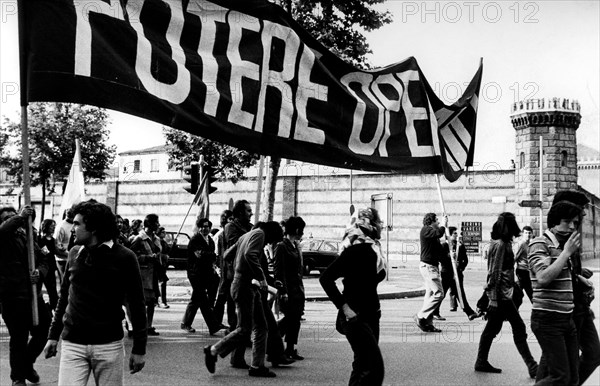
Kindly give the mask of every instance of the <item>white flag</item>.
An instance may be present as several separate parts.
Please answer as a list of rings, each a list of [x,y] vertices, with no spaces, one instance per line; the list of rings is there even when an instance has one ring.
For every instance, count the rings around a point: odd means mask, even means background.
[[[79,140],[76,139],[76,149],[72,165],[69,174],[65,191],[62,200],[59,214],[62,218],[66,210],[70,208],[75,204],[85,200],[84,179],[82,167]]]

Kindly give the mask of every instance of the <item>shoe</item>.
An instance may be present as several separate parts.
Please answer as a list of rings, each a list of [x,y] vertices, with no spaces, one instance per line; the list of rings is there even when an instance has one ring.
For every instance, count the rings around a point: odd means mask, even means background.
[[[477,361],[474,367],[475,371],[479,372],[494,373],[501,373],[502,371],[501,369],[493,367],[489,362],[485,361],[486,362],[481,362]]]
[[[221,324],[214,329],[210,329],[209,332],[210,335],[214,335],[215,334],[219,331],[225,329],[229,328],[228,327],[222,324]]]
[[[445,321],[447,319],[441,316],[442,315],[436,314],[438,315],[433,315],[433,319],[441,321]]]
[[[286,366],[294,363],[296,361],[284,354],[282,354],[282,355],[276,358],[271,359],[270,357],[267,357],[267,361],[271,362],[272,366],[273,367]]]
[[[306,359],[304,357],[299,355],[296,349],[290,352],[291,351],[289,351],[284,354],[289,358],[295,360],[302,360]]]
[[[433,332],[438,333],[442,332],[442,330],[435,327],[434,325],[430,324],[426,326],[425,327],[424,332]]]
[[[426,330],[428,325],[426,321],[426,319],[419,318],[417,315],[414,315],[414,319],[417,325],[422,331],[427,332]]]
[[[478,314],[474,312],[468,315],[469,322],[470,321],[471,321],[481,316],[481,315]]]
[[[32,368],[28,374],[26,376],[26,380],[27,380],[32,383],[39,383],[40,379],[39,375],[36,370]]]
[[[25,380],[13,380],[12,383],[13,386],[26,386],[26,384]]]
[[[250,377],[262,377],[271,378],[276,377],[276,374],[268,369],[267,367],[263,366],[262,366],[258,368],[250,367],[248,371]]]
[[[148,329],[147,334],[149,336],[159,336],[160,334],[160,333],[156,331],[154,327]]]
[[[451,307],[450,312],[456,312],[457,310],[457,308],[455,307],[453,308],[452,309]]]
[[[182,323],[180,326],[181,329],[186,331],[190,333],[194,333],[197,331],[192,327]]]
[[[239,363],[231,363],[231,367],[237,369],[250,369],[250,366],[245,362],[241,362]]]
[[[203,349],[205,356],[205,364],[207,369],[211,374],[215,372],[215,368],[217,360],[217,356],[216,355],[212,355],[211,350],[211,346],[209,345],[203,348]]]
[[[171,308],[170,307],[167,303],[162,303],[162,308],[167,309]]]

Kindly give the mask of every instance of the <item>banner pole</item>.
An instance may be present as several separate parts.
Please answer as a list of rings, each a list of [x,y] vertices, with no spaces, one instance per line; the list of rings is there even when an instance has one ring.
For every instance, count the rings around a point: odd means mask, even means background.
[[[27,88],[27,54],[25,36],[24,0],[18,0],[18,24],[19,46],[20,74],[21,128],[21,135],[23,179],[23,185],[24,205],[31,206],[31,196],[30,191],[31,187],[29,157],[28,130],[28,104],[26,92]],[[32,216],[27,217],[27,225],[26,229],[27,235],[28,265],[30,274],[35,271],[34,238]],[[32,314],[32,326],[38,326],[39,322],[37,288],[37,284],[31,284],[32,294],[31,306]]]
[[[178,231],[175,237],[174,236],[174,241],[176,241],[186,221],[193,206],[193,205],[198,203],[199,197],[203,188],[204,176],[201,170],[203,161],[203,155],[201,155],[199,160],[200,168],[200,174],[203,178],[200,182],[197,189],[196,194],[188,209],[186,214]],[[196,230],[195,226],[195,222],[194,225],[194,231]]]
[[[539,236],[543,236],[543,177],[543,148],[543,136],[540,136],[539,139],[539,198],[541,205],[540,204],[539,221]]]
[[[263,170],[264,168],[265,158],[262,154],[260,157],[258,174],[257,179],[257,187],[255,213],[255,225],[259,220],[259,216],[262,194],[261,196],[262,190]]]

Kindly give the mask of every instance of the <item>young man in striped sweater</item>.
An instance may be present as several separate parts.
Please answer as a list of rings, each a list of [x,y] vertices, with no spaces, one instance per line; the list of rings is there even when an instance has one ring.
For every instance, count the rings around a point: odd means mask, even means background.
[[[572,266],[570,259],[577,253],[581,244],[580,235],[578,231],[583,215],[581,208],[569,201],[558,201],[553,204],[548,213],[547,220],[548,228],[542,236],[535,239],[530,243],[528,259],[533,291],[531,327],[542,349],[542,355],[546,363],[547,373],[538,372],[536,384],[567,385],[579,385],[578,377],[579,357],[576,327],[573,318],[574,302],[572,278],[571,274]]]

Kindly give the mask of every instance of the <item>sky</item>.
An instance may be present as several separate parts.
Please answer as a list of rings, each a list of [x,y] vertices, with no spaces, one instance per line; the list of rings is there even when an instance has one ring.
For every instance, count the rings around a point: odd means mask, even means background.
[[[509,168],[511,158],[515,160],[515,133],[510,122],[510,106],[516,101],[532,98],[557,97],[578,100],[581,106],[581,124],[577,132],[578,142],[600,150],[600,1],[405,1],[393,0],[377,6],[377,10],[389,10],[394,21],[378,30],[365,33],[372,52],[369,56],[370,63],[377,68],[399,62],[411,56],[416,58],[425,76],[440,98],[447,103],[452,103],[460,96],[475,73],[482,57],[484,66],[478,114],[474,169]],[[16,0],[1,0],[0,41],[0,83],[2,87],[0,115],[18,120],[19,103],[17,27]],[[117,152],[140,149],[163,144],[162,126],[143,119],[112,111],[109,143],[117,146]]]

